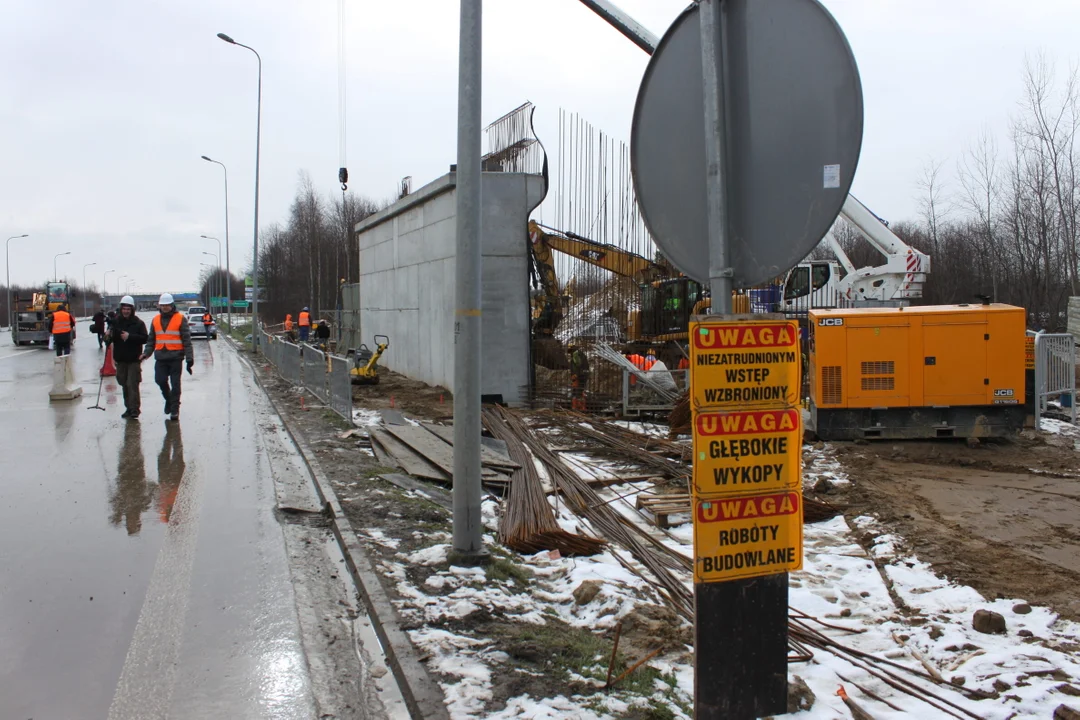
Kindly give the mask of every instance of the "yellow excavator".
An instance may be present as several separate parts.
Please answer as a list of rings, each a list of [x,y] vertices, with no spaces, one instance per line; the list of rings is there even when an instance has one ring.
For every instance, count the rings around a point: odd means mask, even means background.
[[[542,293],[534,299],[532,332],[535,363],[551,369],[564,369],[568,367],[564,348],[554,334],[563,318],[566,299],[561,291],[554,265],[553,252],[559,252],[611,272],[615,275],[632,279],[639,287],[641,295],[638,309],[631,311],[625,323],[626,341],[643,355],[651,346],[687,342],[689,318],[709,307],[709,300],[700,284],[682,275],[672,267],[613,245],[596,242],[575,234],[560,232],[531,220],[528,225],[533,264]],[[747,296],[740,295],[735,298],[736,312],[749,312],[749,302]]]
[[[389,346],[389,338],[384,335],[376,335],[374,339],[377,348],[373,353],[365,344],[361,344],[359,348],[353,352],[354,366],[350,371],[351,383],[355,385],[374,385],[379,383],[378,361]]]

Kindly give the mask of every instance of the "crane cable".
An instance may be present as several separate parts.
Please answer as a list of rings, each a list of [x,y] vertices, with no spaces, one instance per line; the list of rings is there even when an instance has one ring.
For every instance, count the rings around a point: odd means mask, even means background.
[[[346,92],[347,88],[346,77],[346,9],[345,0],[338,0],[338,62],[339,126],[339,149],[340,167],[338,173],[338,180],[341,184],[344,202],[344,194],[347,189],[348,177],[348,171],[346,165]]]

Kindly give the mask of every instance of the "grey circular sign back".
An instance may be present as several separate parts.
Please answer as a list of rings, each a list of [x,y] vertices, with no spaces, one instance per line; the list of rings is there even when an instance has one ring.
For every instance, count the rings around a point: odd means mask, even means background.
[[[720,76],[728,78],[727,127],[730,252],[735,287],[748,287],[768,281],[796,265],[816,246],[835,220],[847,196],[860,154],[863,126],[862,87],[853,54],[838,24],[817,0],[724,0],[727,43],[722,51],[727,67]],[[634,185],[645,221],[657,245],[682,273],[700,282],[708,282],[710,262],[707,226],[703,83],[699,14],[695,4],[681,14],[662,38],[647,68],[637,98],[632,129],[631,156]]]

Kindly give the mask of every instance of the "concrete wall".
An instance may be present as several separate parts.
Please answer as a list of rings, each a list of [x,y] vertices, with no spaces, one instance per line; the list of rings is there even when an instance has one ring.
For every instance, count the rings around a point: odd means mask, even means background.
[[[390,348],[381,361],[386,367],[414,379],[454,390],[454,349],[456,210],[455,175],[451,172],[355,226],[359,244],[361,324],[364,342],[369,344],[375,333],[390,337]],[[501,394],[508,404],[523,401],[522,390],[529,381],[530,314],[529,310],[527,221],[530,213],[542,200],[544,189],[541,176],[509,173],[484,173],[482,177],[483,238],[482,303],[483,321],[482,394]]]

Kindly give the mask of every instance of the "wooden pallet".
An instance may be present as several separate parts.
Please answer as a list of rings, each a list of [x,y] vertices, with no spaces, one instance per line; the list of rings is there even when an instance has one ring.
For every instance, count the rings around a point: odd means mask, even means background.
[[[636,501],[637,509],[649,513],[655,526],[665,529],[671,527],[669,516],[680,514],[688,514],[692,511],[689,493],[657,494],[638,494]]]

